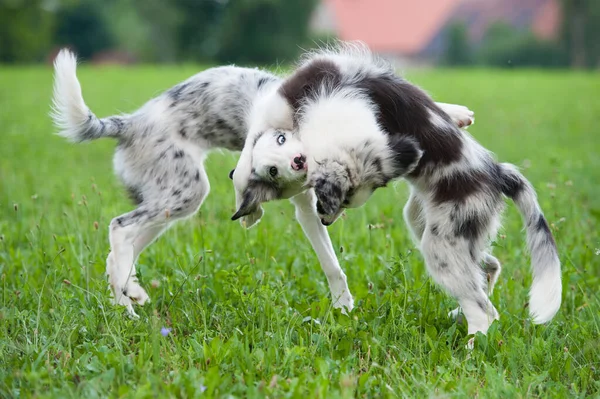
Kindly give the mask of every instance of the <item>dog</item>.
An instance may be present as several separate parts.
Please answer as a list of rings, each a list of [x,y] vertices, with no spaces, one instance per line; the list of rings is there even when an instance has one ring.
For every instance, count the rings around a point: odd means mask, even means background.
[[[106,271],[114,302],[125,307],[131,316],[137,317],[133,304],[143,305],[150,299],[136,277],[135,264],[140,253],[176,221],[194,215],[210,191],[209,181],[203,165],[207,154],[216,147],[239,152],[244,145],[250,116],[261,100],[279,87],[281,78],[261,70],[227,66],[212,68],[197,74],[152,99],[132,114],[118,115],[100,119],[86,106],[76,74],[77,57],[67,50],[62,50],[54,61],[55,75],[52,118],[62,136],[74,142],[80,142],[111,137],[119,141],[114,156],[114,170],[137,205],[136,209],[112,219],[109,227],[110,253],[107,259]],[[320,222],[315,210],[316,198],[312,189],[294,194],[285,193],[295,206],[297,219],[316,253],[329,284],[334,308],[339,308],[345,313],[353,308],[353,299],[347,284],[347,278],[340,266],[326,228]],[[294,173],[303,174],[296,163],[292,164],[283,161],[275,166],[286,179],[293,179]]]
[[[411,187],[410,197],[403,211],[404,218],[424,257],[427,269],[433,280],[459,301],[459,308],[449,313],[455,317],[462,310],[468,324],[468,334],[486,333],[491,323],[500,317],[489,297],[501,271],[500,263],[490,252],[490,243],[497,233],[506,196],[513,200],[524,220],[534,276],[529,296],[529,313],[535,324],[542,324],[551,320],[560,308],[562,287],[560,262],[557,247],[532,185],[513,165],[496,162],[492,154],[478,143],[463,129],[459,129],[446,112],[421,89],[398,76],[390,64],[372,54],[365,46],[353,44],[340,44],[337,48],[320,50],[308,55],[292,75],[287,78],[269,101],[272,109],[282,111],[279,115],[270,115],[263,127],[293,129],[297,139],[303,143],[308,163],[305,187],[313,187],[317,200],[316,210],[324,225],[332,224],[344,209],[363,205],[374,191],[402,175]],[[264,135],[246,142],[245,149],[260,146]],[[416,156],[405,156],[412,148],[423,151]],[[269,180],[252,172],[253,179]],[[271,122],[284,120],[280,127]],[[261,160],[270,158],[261,152]],[[237,168],[250,166],[238,163]],[[417,164],[407,164],[413,158]],[[403,166],[397,174],[397,165]]]

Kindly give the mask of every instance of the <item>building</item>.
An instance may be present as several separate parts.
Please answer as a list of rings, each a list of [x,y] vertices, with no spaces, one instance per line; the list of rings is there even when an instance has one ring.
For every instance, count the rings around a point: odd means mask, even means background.
[[[311,20],[311,32],[320,35],[330,35],[345,40],[360,40],[366,43],[373,51],[406,64],[419,64],[430,63],[438,59],[445,52],[448,28],[452,23],[461,22],[465,24],[469,39],[474,45],[480,43],[488,28],[495,22],[503,22],[521,30],[531,30],[539,39],[552,40],[558,36],[561,21],[559,0],[321,0]]]

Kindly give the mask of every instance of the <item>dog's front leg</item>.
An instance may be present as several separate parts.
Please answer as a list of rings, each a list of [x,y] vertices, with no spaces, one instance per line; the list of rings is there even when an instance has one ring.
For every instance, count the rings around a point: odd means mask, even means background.
[[[471,125],[475,123],[474,112],[465,106],[453,104],[441,103],[437,102],[436,105],[451,118],[454,123],[460,128],[466,128]]]
[[[320,262],[323,271],[327,277],[332,297],[333,307],[341,309],[342,313],[346,314],[353,309],[353,298],[347,284],[347,278],[340,266],[326,228],[321,222],[316,210],[316,198],[312,189],[297,195],[290,200],[296,206],[296,217],[313,248]]]

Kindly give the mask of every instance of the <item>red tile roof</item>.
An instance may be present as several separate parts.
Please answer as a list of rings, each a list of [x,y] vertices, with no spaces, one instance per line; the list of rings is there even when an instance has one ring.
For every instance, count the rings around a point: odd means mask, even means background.
[[[332,8],[339,37],[344,40],[361,40],[368,44],[374,51],[412,54],[420,52],[433,38],[446,23],[455,8],[462,0],[324,0],[327,5]]]

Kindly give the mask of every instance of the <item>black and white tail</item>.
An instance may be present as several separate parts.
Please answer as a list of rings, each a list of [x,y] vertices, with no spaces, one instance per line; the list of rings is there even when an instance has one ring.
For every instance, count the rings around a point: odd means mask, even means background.
[[[514,201],[525,222],[527,238],[527,245],[531,255],[533,278],[529,301],[529,312],[535,324],[542,324],[551,320],[559,310],[561,303],[562,286],[561,279],[561,267],[556,244],[546,220],[540,208],[535,191],[527,179],[512,164],[501,164],[504,183],[503,192]]]
[[[121,137],[128,124],[127,116],[116,116],[100,119],[96,117],[86,105],[82,96],[81,87],[76,75],[77,60],[75,54],[66,49],[62,49],[59,53],[54,62],[55,75],[54,80],[53,100],[51,116],[56,127],[60,129],[58,134],[72,141],[77,142],[92,140],[104,137]]]

